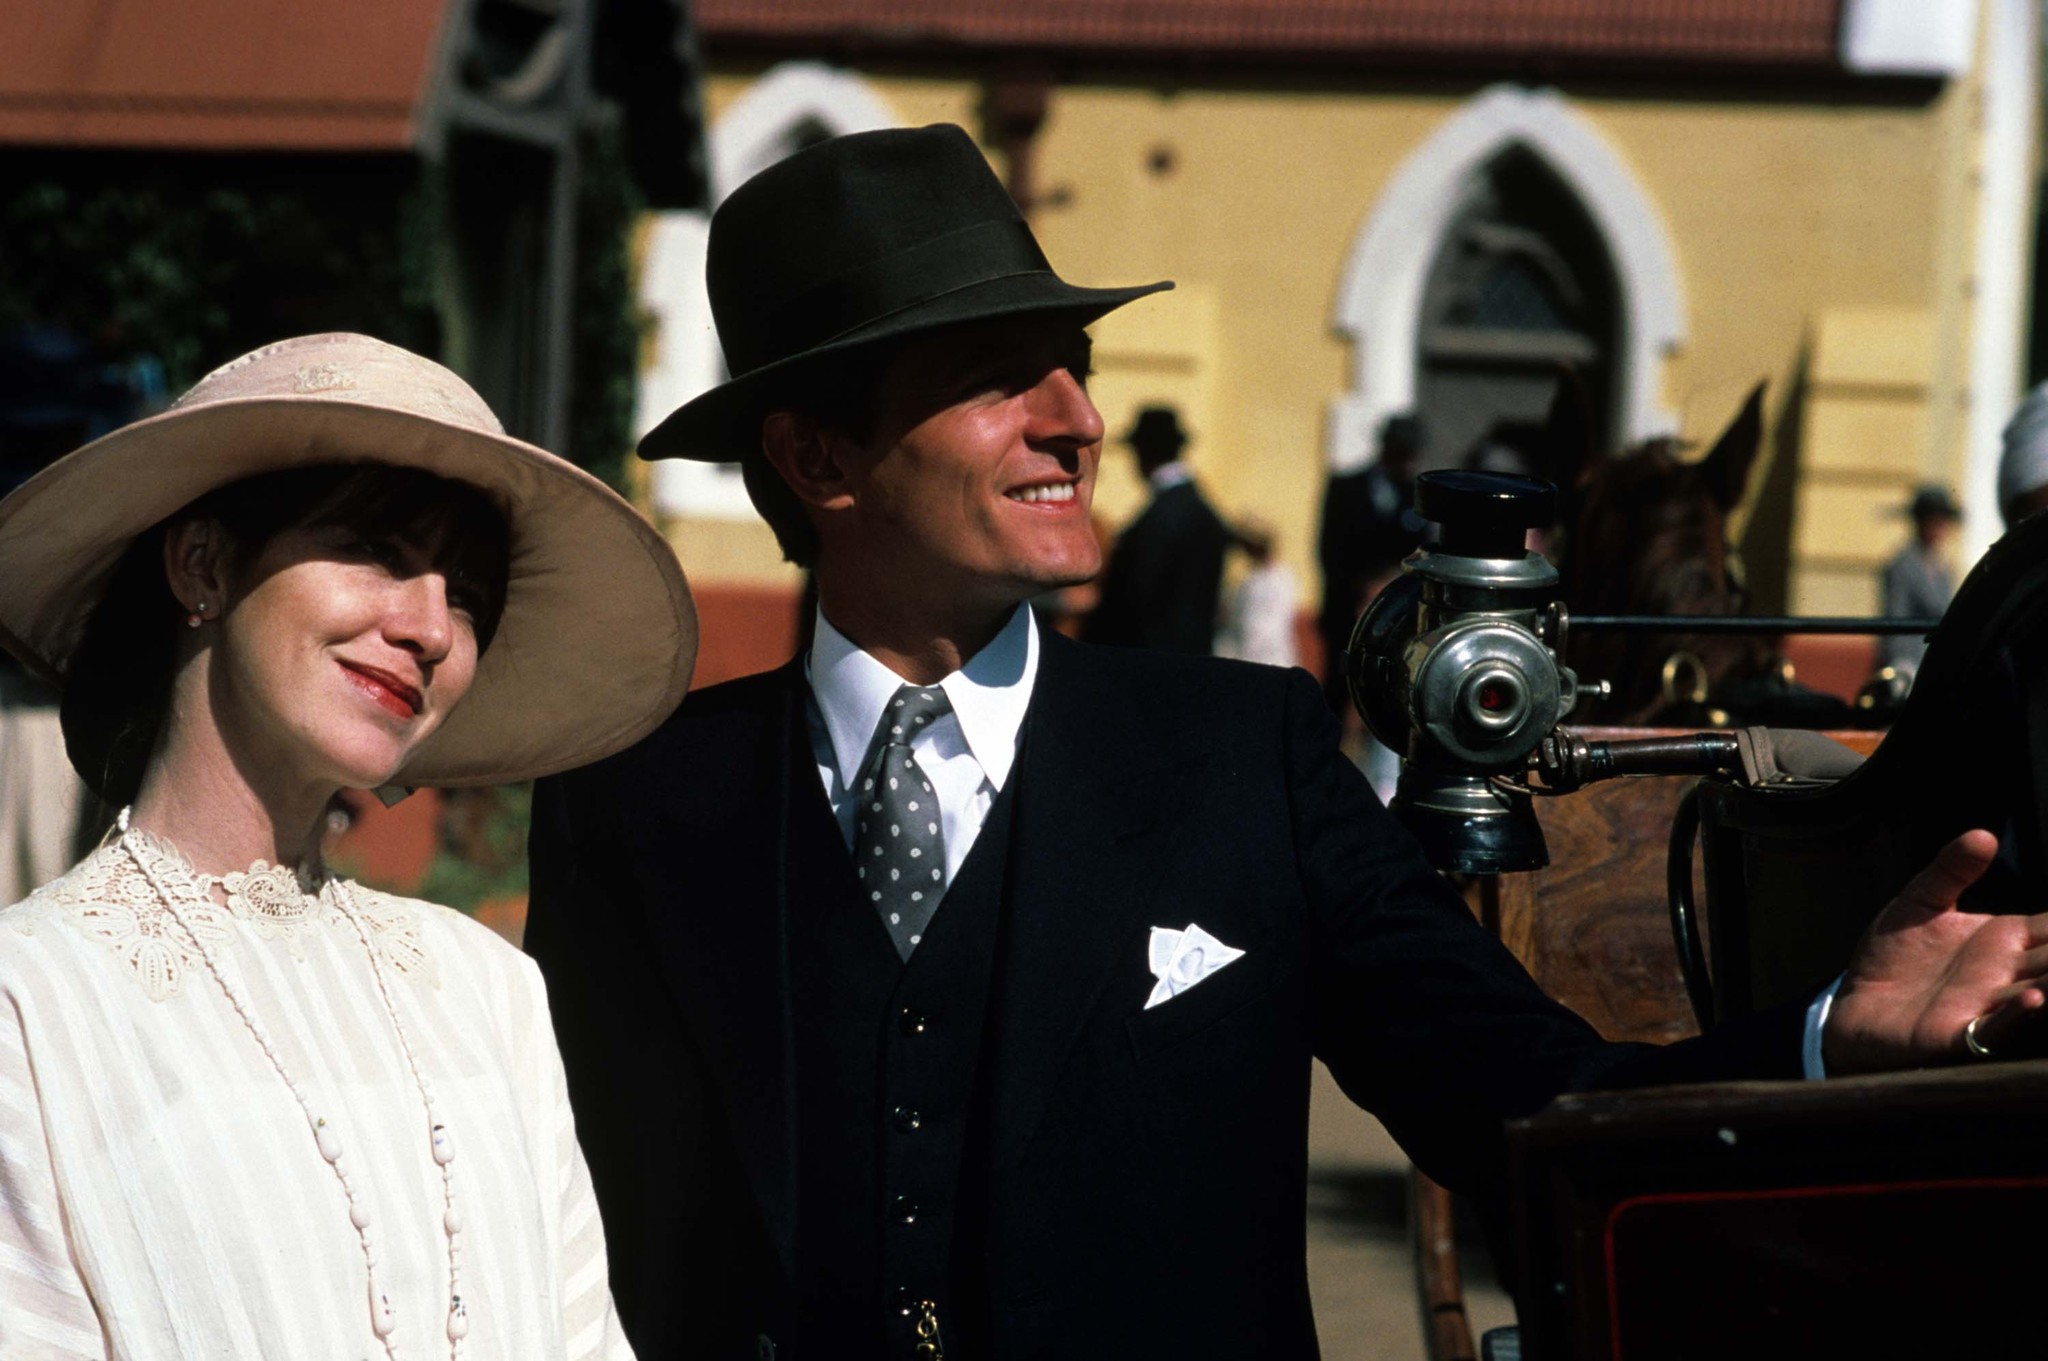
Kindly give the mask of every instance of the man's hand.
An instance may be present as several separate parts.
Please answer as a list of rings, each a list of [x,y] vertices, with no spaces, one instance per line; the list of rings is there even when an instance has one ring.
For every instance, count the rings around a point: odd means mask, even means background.
[[[1959,911],[1956,900],[1992,863],[1999,845],[1991,833],[1976,829],[1956,838],[1884,908],[1859,943],[1830,1012],[1823,1035],[1823,1058],[1829,1075],[1924,1066],[1968,1057],[1963,1030],[1975,1019],[1978,1043],[1993,1051],[2048,1003],[2048,916],[1991,915]]]

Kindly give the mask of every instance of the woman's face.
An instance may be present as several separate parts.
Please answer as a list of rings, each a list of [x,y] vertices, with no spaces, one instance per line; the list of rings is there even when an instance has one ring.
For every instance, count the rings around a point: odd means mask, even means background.
[[[332,524],[281,531],[230,584],[210,679],[213,716],[232,746],[258,760],[282,763],[268,774],[347,789],[383,785],[443,722],[474,680],[478,656],[475,619],[482,602],[478,590],[453,566],[445,529],[389,534]]]

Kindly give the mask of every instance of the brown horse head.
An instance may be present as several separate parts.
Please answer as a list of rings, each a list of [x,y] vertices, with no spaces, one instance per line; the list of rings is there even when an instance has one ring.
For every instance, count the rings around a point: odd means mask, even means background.
[[[1741,499],[1761,444],[1764,383],[1759,382],[1736,417],[1702,460],[1682,462],[1675,439],[1651,438],[1620,457],[1606,458],[1583,442],[1568,444],[1574,418],[1553,408],[1564,535],[1559,564],[1564,602],[1573,614],[1721,615],[1740,612],[1745,602],[1727,539],[1727,518]],[[1673,685],[1681,700],[1698,690],[1710,693],[1730,678],[1755,674],[1772,665],[1773,647],[1767,638],[1662,634],[1578,633],[1572,638],[1568,660],[1586,681],[1608,680],[1614,688],[1609,699],[1573,712],[1574,722],[1644,723],[1669,715]],[[1574,400],[1562,386],[1559,407]]]

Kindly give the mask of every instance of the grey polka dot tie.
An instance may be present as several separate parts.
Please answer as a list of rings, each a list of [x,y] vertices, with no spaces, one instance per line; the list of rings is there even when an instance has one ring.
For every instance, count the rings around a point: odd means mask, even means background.
[[[886,706],[874,740],[875,753],[857,784],[858,801],[853,851],[860,886],[879,914],[901,958],[907,961],[920,941],[946,887],[942,819],[933,786],[912,757],[911,744],[915,736],[950,711],[950,703],[942,688],[904,685]]]

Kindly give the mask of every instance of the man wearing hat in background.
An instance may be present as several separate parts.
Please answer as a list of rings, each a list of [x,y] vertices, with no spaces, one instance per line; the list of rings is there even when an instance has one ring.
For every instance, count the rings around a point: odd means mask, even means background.
[[[1543,995],[1422,859],[1342,756],[1318,689],[1302,672],[1076,643],[1036,628],[1025,601],[1099,569],[1088,509],[1105,429],[1086,391],[1089,321],[1164,285],[1090,290],[1060,281],[969,137],[944,126],[848,135],[797,153],[736,190],[713,218],[707,279],[733,380],[682,407],[642,442],[642,455],[740,461],[756,505],[818,586],[816,643],[781,669],[694,693],[663,728],[626,753],[535,788],[529,947],[546,974],[584,1148],[603,1207],[618,1309],[642,1358],[1310,1358],[1315,1348],[1304,1262],[1307,1098],[1312,1053],[1442,1181],[1484,1194],[1502,1190],[1501,1121],[1584,1084],[1800,1071],[1801,1017],[1787,1014],[1669,1049],[1611,1045]],[[2014,956],[1974,920],[1940,912],[1982,860],[1982,845],[1952,850],[1843,984],[1825,1027],[1828,1063],[1842,1068],[1960,1055],[1965,1022],[2016,997]],[[1995,1047],[2020,1000],[1974,1032]]]
[[[1361,612],[1398,571],[1400,562],[1420,544],[1425,526],[1413,508],[1414,486],[1425,441],[1421,420],[1410,412],[1388,416],[1379,428],[1377,457],[1360,470],[1332,474],[1326,482],[1318,540],[1318,557],[1324,582],[1318,628],[1325,646],[1324,686],[1332,710],[1342,716],[1351,709],[1342,658]]]
[[[1153,406],[1143,409],[1123,441],[1133,448],[1140,472],[1151,490],[1151,501],[1118,538],[1101,582],[1099,601],[1081,635],[1092,643],[1146,647],[1198,656],[1209,656],[1213,649],[1225,555],[1232,537],[1229,529],[1201,493],[1180,453],[1188,442],[1173,407]]]
[[[1946,556],[1961,518],[1961,511],[1945,489],[1934,485],[1918,488],[1905,510],[1913,523],[1913,539],[1888,562],[1881,576],[1882,612],[1890,617],[1938,619],[1946,610],[1955,590],[1953,572]],[[1926,637],[1918,635],[1887,635],[1882,642],[1883,663],[1908,676],[1916,672],[1927,648]]]

